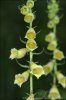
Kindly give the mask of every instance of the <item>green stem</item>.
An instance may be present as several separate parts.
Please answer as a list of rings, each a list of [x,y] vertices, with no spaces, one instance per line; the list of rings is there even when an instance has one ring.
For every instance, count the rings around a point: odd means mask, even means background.
[[[33,76],[30,72],[30,94],[33,94]],[[31,72],[31,67],[33,59],[33,54],[30,50],[30,70]]]
[[[53,85],[56,85],[56,78],[57,66],[56,61],[55,59],[54,70],[54,74],[53,81]]]

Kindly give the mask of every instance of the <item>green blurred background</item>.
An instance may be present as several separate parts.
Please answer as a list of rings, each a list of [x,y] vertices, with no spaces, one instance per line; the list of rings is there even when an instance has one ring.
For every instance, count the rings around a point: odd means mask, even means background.
[[[10,53],[11,48],[15,48],[14,47],[18,49],[26,46],[20,42],[19,38],[21,35],[22,39],[24,39],[25,33],[27,30],[26,26],[29,25],[25,23],[23,19],[25,18],[20,14],[20,12],[18,8],[19,5],[25,4],[26,0],[0,0],[0,24],[1,22],[0,29],[0,48],[0,100],[22,100],[22,96],[23,97],[27,94],[25,93],[29,93],[29,81],[24,84],[23,84],[22,88],[20,88],[16,85],[14,85],[14,78],[15,74],[20,73],[26,70],[24,69],[23,69],[16,64],[15,60],[12,61],[9,59]],[[34,11],[36,11],[36,18],[34,22],[33,21],[33,26],[37,26],[37,28],[35,29],[37,32],[41,30],[41,32],[37,35],[37,39],[36,40],[39,47],[35,52],[37,52],[41,51],[43,47],[46,48],[46,44],[47,45],[44,40],[46,34],[48,34],[49,30],[46,25],[48,20],[47,15],[47,1],[49,0],[37,0],[35,4]],[[60,15],[64,14],[63,15],[63,17],[60,23],[57,27],[57,34],[59,46],[60,49],[63,50],[63,51],[66,57],[66,0],[59,0],[59,1],[61,8]],[[34,76],[34,92],[35,92],[41,89],[45,90],[45,91],[49,90],[52,84],[52,79],[50,75],[46,76],[48,77],[41,77],[38,81]],[[34,61],[39,61],[42,65],[49,61],[52,57],[48,55],[43,53],[43,54],[38,56],[34,56]],[[58,67],[59,70],[65,75],[66,75],[66,63],[65,65],[59,66]],[[22,59],[22,64],[28,64],[26,63],[29,59],[29,57],[27,55],[26,57]],[[58,87],[60,89],[60,93],[62,89],[62,92],[64,96],[66,92],[59,84]],[[65,98],[62,100],[66,100],[66,96]],[[21,60],[20,61],[21,63]]]

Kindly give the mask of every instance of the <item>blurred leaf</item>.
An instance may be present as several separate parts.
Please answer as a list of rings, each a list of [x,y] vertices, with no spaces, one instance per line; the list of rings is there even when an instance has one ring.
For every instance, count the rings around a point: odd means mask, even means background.
[[[36,97],[35,95],[36,100],[40,100],[45,98],[46,99],[48,95],[48,91],[42,90],[40,90],[36,92]]]

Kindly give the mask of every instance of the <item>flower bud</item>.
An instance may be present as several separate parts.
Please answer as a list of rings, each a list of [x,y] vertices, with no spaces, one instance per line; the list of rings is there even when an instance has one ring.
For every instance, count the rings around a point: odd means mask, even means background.
[[[29,13],[29,9],[25,4],[20,10],[21,14],[25,15]]]
[[[33,8],[34,6],[34,1],[32,0],[28,0],[26,5],[28,6],[26,7]]]
[[[24,17],[24,21],[28,23],[34,22],[32,21],[36,18],[35,17],[33,13],[29,13]]]
[[[36,37],[36,33],[34,29],[32,28],[30,28],[27,32],[25,38],[30,39],[35,39]]]
[[[51,72],[52,72],[54,65],[54,61],[53,60],[51,61],[47,64],[43,66],[44,74],[47,75]]]
[[[58,49],[57,49],[55,50],[54,51],[54,57],[53,58],[57,60],[61,60],[65,58],[64,54],[63,53],[63,52]]]
[[[57,41],[53,40],[55,41],[50,42],[48,45],[47,49],[51,51],[54,51],[56,49],[57,45]]]
[[[36,76],[38,80],[40,76],[41,77],[44,73],[43,67],[40,65],[38,65],[34,63],[33,62],[31,68],[31,73],[35,76]]]
[[[61,84],[63,88],[66,88],[66,77],[61,73],[57,71],[56,74],[57,79],[59,84]]]
[[[26,48],[31,51],[35,50],[36,48],[37,50],[37,45],[36,41],[31,39],[32,40],[28,40],[26,44]]]
[[[57,87],[56,86],[52,86],[52,88],[51,88],[49,93],[48,98],[52,100],[61,99],[61,97]]]
[[[54,40],[55,36],[56,35],[52,32],[50,32],[47,36],[46,34],[45,40],[46,42],[50,42]]]
[[[19,74],[15,75],[15,79],[14,84],[17,84],[20,88],[22,84],[28,80],[29,74],[29,70],[26,71],[21,74]]]

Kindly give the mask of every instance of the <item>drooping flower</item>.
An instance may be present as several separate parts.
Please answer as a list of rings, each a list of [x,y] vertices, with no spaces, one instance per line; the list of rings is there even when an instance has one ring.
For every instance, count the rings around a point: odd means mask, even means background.
[[[12,50],[11,48],[11,52],[10,59],[12,59],[17,58],[18,52],[19,51],[15,48],[13,48]]]
[[[61,84],[63,88],[66,88],[66,78],[61,72],[57,71],[56,74],[57,79],[59,84]]]
[[[54,65],[54,60],[51,60],[49,63],[43,66],[44,74],[47,75],[51,72],[52,72]]]
[[[26,7],[33,8],[34,6],[34,1],[32,0],[28,0],[26,4],[28,6]]]
[[[65,57],[62,51],[58,49],[54,50],[53,56],[54,54],[54,59],[59,60],[61,60],[65,58]]]
[[[56,86],[52,86],[52,88],[51,88],[49,93],[48,98],[52,100],[61,99],[61,96],[57,87]]]
[[[21,7],[20,10],[21,14],[25,15],[29,13],[29,8],[25,5]]]
[[[34,94],[30,94],[28,98],[25,100],[34,100]]]
[[[28,40],[26,44],[26,48],[31,51],[35,50],[36,48],[37,50],[37,44],[35,40],[31,39],[32,40]]]
[[[53,28],[55,24],[54,24],[53,20],[50,20],[47,25],[48,28],[52,29]]]
[[[46,34],[45,41],[48,42],[52,42],[54,40],[55,36],[56,35],[52,32],[50,32],[47,36]]]
[[[60,18],[57,16],[55,16],[53,20],[54,23],[57,24],[60,22]]]
[[[10,59],[12,60],[16,58],[17,59],[23,58],[26,54],[28,52],[26,48],[23,48],[18,50],[14,48],[10,50],[12,51],[11,52]]]
[[[18,52],[17,59],[23,58],[26,54],[28,51],[26,48],[21,48],[23,49],[19,49]]]
[[[35,76],[36,76],[38,80],[40,76],[41,77],[44,73],[43,67],[40,65],[38,65],[34,63],[33,62],[31,68],[31,73]]]
[[[25,38],[30,39],[35,39],[36,37],[36,33],[34,29],[32,28],[30,28],[26,33],[26,34]]]
[[[35,17],[33,13],[29,13],[24,17],[24,21],[28,23],[34,22],[32,21],[36,18]]]
[[[27,81],[29,77],[29,70],[26,71],[21,74],[19,74],[15,75],[15,79],[14,84],[16,84],[20,87],[21,87],[23,83]]]
[[[51,41],[48,45],[47,49],[51,51],[54,51],[56,49],[57,45],[57,41],[55,40],[53,41]]]

